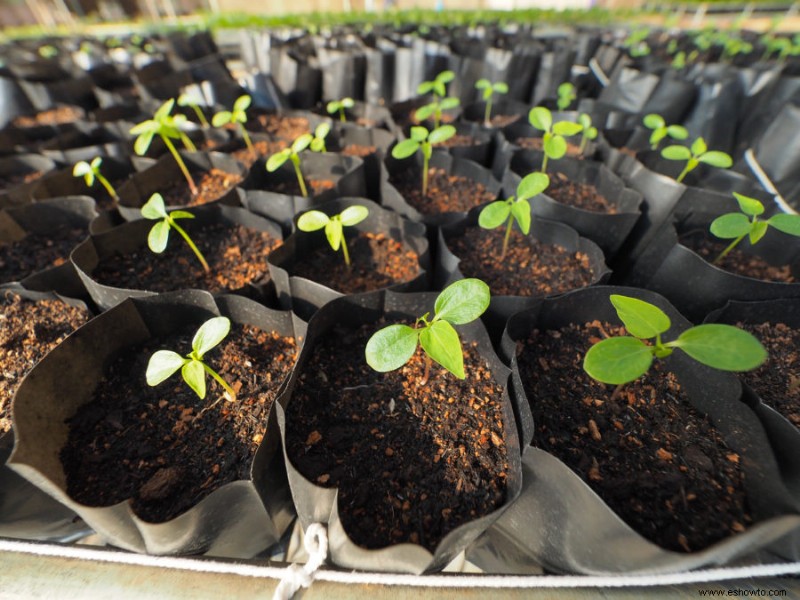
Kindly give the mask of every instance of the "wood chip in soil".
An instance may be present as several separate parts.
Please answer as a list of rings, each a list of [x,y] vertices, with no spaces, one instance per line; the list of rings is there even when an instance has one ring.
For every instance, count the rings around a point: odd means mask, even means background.
[[[25,128],[46,125],[54,125],[71,123],[83,118],[83,112],[76,108],[67,106],[63,106],[40,112],[35,115],[18,117],[12,121],[13,125],[21,128]]]
[[[583,326],[572,325],[553,331],[536,332],[519,344],[517,352],[521,379],[532,409],[535,426],[534,445],[556,456],[572,469],[634,530],[664,548],[678,552],[697,551],[746,528],[752,521],[746,499],[739,455],[727,447],[710,420],[690,405],[676,378],[657,361],[646,376],[624,386],[616,398],[612,397],[615,387],[595,382],[582,369],[583,357],[591,345],[607,336],[625,335],[624,328],[594,321]]]
[[[163,186],[160,191],[167,206],[197,206],[217,200],[242,180],[241,175],[227,172],[220,169],[213,168],[208,171],[196,171],[191,174],[199,192],[195,197],[190,193],[189,185],[185,178],[181,176]]]
[[[597,189],[594,185],[571,181],[565,174],[549,172],[550,180],[550,185],[544,193],[554,200],[565,205],[589,211],[607,214],[617,214],[617,208],[608,201]]]
[[[378,373],[366,365],[363,352],[368,338],[385,322],[352,330],[337,328],[319,340],[301,376],[287,409],[287,449],[290,460],[306,478],[320,486],[338,488],[339,513],[347,533],[358,546],[374,549],[400,543],[416,543],[432,551],[445,534],[462,524],[500,508],[506,497],[508,462],[501,399],[502,388],[495,383],[473,344],[465,344],[465,380],[459,380],[434,363],[427,386],[418,384],[424,372],[424,358],[419,350],[407,365],[390,373]]]
[[[90,400],[68,420],[69,434],[60,456],[67,478],[67,492],[74,500],[90,506],[109,506],[131,498],[133,512],[147,522],[164,522],[176,517],[226,483],[249,479],[252,460],[266,432],[267,418],[278,389],[296,361],[295,339],[233,323],[227,338],[205,356],[205,360],[237,393],[236,401],[229,401],[216,381],[207,376],[207,396],[202,401],[177,373],[155,388],[146,384],[145,373],[150,356],[157,350],[168,349],[184,355],[191,351],[191,341],[196,328],[124,350],[110,360]]]
[[[71,306],[59,300],[33,300],[25,299],[14,293],[6,291],[0,297],[0,361],[3,376],[0,380],[0,434],[11,430],[11,400],[23,378],[34,365],[71,333],[90,319],[91,315],[84,309]]]
[[[255,121],[257,130],[267,133],[276,138],[286,141],[290,143],[300,136],[306,133],[310,133],[310,124],[307,118],[299,117],[289,117],[272,114],[270,115],[259,115]]]
[[[561,246],[542,243],[516,230],[512,231],[506,256],[501,259],[503,239],[505,235],[505,226],[490,230],[474,227],[467,228],[462,236],[447,238],[447,244],[452,253],[460,259],[459,269],[465,277],[479,278],[488,284],[493,295],[540,296],[555,294],[589,286],[594,282],[594,274],[590,266],[588,256],[580,252],[569,252]]]
[[[464,177],[453,175],[448,175],[444,169],[429,168],[428,195],[423,196],[421,191],[422,183],[422,176],[420,171],[416,169],[408,169],[390,178],[391,182],[410,205],[424,215],[435,215],[450,212],[466,212],[474,207],[497,199],[496,194],[490,192],[481,184],[475,181]]]
[[[543,137],[520,137],[515,140],[515,144],[520,147],[525,149],[543,151]],[[579,145],[574,144],[567,139],[567,147],[566,156],[574,158],[582,158],[582,153]]]
[[[86,237],[87,233],[84,228],[61,227],[48,234],[29,234],[20,241],[12,242],[0,242],[0,283],[18,281],[35,272],[48,268],[58,266],[68,261],[70,252]]]

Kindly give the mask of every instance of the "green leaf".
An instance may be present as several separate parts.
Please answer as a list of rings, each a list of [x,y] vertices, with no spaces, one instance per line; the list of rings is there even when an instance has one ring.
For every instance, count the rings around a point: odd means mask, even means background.
[[[307,232],[316,231],[325,227],[329,223],[330,219],[325,213],[317,210],[311,210],[300,216],[297,222],[297,227],[301,230]]]
[[[435,111],[437,107],[436,103],[431,103],[421,107],[415,111],[415,117],[417,121],[421,122],[427,120]]]
[[[441,110],[450,110],[455,108],[459,106],[460,102],[459,98],[455,97],[447,97],[442,100],[440,104]]]
[[[485,90],[484,88],[482,95],[482,100],[487,101],[492,97],[493,93],[493,89],[491,88],[486,88]]]
[[[639,339],[627,336],[610,338],[600,341],[589,349],[584,358],[583,368],[589,376],[596,380],[606,384],[619,385],[633,381],[645,374],[651,365],[653,358],[652,349]]]
[[[373,334],[367,343],[365,351],[366,361],[370,367],[379,372],[388,372],[399,368],[408,362],[416,350],[417,346],[419,331],[403,324],[395,324],[384,328]]]
[[[758,200],[743,195],[736,192],[732,192],[737,201],[742,212],[747,215],[756,216],[763,214],[765,209],[764,205]]]
[[[327,137],[331,129],[330,123],[324,122],[318,125],[315,130],[314,135],[317,138],[323,139]]]
[[[333,114],[337,112],[338,111],[340,107],[340,103],[336,101],[331,101],[327,103],[326,109],[329,114]]]
[[[505,223],[511,212],[511,206],[507,201],[499,200],[491,203],[484,207],[479,214],[478,223],[481,228],[488,229],[493,229]]]
[[[560,136],[550,136],[549,139],[546,135],[543,148],[548,157],[554,160],[557,160],[561,158],[566,154],[567,148],[566,140]]]
[[[444,125],[435,129],[429,134],[428,138],[429,144],[436,144],[441,143],[453,137],[456,133],[455,127],[451,125]]]
[[[475,84],[476,89],[481,90],[482,90],[493,87],[492,86],[491,82],[487,79],[483,78],[478,80]]]
[[[517,199],[526,199],[534,197],[543,192],[548,188],[550,181],[549,176],[546,174],[538,172],[534,172],[524,177],[517,186]]]
[[[291,146],[291,151],[296,154],[298,154],[307,148],[310,144],[313,139],[313,137],[310,133],[302,134],[302,135],[295,139]]]
[[[436,321],[421,331],[419,338],[422,348],[432,359],[460,379],[465,379],[463,363],[463,352],[458,334],[450,323],[446,321]]]
[[[588,130],[592,124],[591,116],[585,113],[579,114],[578,122],[584,130]]]
[[[470,278],[457,281],[445,288],[437,298],[435,305],[435,320],[443,319],[455,325],[468,323],[478,318],[488,308],[490,301],[490,291],[488,285],[479,279]]]
[[[456,74],[451,70],[446,70],[439,73],[436,77],[436,81],[446,84],[454,80]]]
[[[84,176],[92,173],[92,168],[88,163],[84,161],[79,161],[81,162],[76,163],[73,169],[73,176],[78,177]]]
[[[164,350],[159,350],[150,357],[146,371],[146,381],[149,386],[154,386],[158,385],[167,379],[184,366],[189,360],[172,351]]]
[[[137,137],[134,143],[134,150],[137,155],[141,156],[145,154],[149,148],[155,132],[150,131],[146,131]]]
[[[557,135],[570,137],[579,133],[584,129],[581,124],[568,121],[561,121],[554,124],[552,128],[552,132]]]
[[[330,246],[334,251],[338,251],[339,248],[342,241],[343,233],[342,223],[340,219],[335,217],[328,222],[328,223],[325,227],[325,234]]]
[[[672,125],[666,128],[666,132],[672,139],[679,140],[683,140],[687,139],[689,134],[687,129],[680,125]]]
[[[228,111],[220,111],[213,116],[212,121],[212,125],[218,128],[232,122],[232,113]]]
[[[84,175],[84,180],[86,184],[88,187],[92,187],[94,183],[95,179],[95,176],[94,172],[91,172]]]
[[[352,226],[362,221],[368,217],[369,211],[367,207],[360,205],[354,205],[344,209],[341,213],[341,221],[344,226]]]
[[[509,90],[509,89],[508,85],[504,82],[498,82],[494,84],[493,88],[495,92],[502,94],[507,94]]]
[[[661,128],[665,126],[665,121],[660,115],[656,114],[649,114],[644,117],[643,122],[646,128],[654,130]]]
[[[682,333],[677,340],[668,344],[680,348],[694,359],[708,366],[727,371],[745,371],[753,369],[761,365],[767,358],[767,352],[758,340],[748,332],[729,325],[719,324],[704,324],[692,328]]]
[[[661,152],[661,156],[669,160],[688,160],[692,157],[692,153],[687,147],[679,145],[672,145],[664,148]]]
[[[595,127],[591,127],[586,130],[586,135],[588,139],[593,140],[597,138],[598,136],[598,129]]]
[[[180,219],[194,219],[195,215],[189,212],[181,210],[176,210],[169,213],[169,218],[173,220]]]
[[[701,162],[719,168],[730,168],[733,164],[732,158],[726,153],[718,151],[709,151],[696,158]]]
[[[355,106],[355,102],[352,98],[348,97],[346,97],[341,100],[341,105],[345,108],[352,108]]]
[[[183,93],[178,97],[177,102],[178,106],[187,107],[196,106],[197,104],[189,93]]]
[[[419,95],[423,95],[427,94],[433,90],[434,83],[429,81],[425,81],[418,85],[417,92]]]
[[[274,172],[284,164],[287,160],[291,154],[291,150],[285,149],[281,151],[270,156],[266,163],[266,170],[270,172]]]
[[[161,121],[165,119],[169,115],[172,110],[174,106],[175,101],[174,99],[170,99],[165,102],[161,106],[154,115],[154,121]]]
[[[610,300],[616,311],[618,316],[630,334],[638,338],[649,339],[666,332],[670,327],[671,323],[669,317],[659,308],[647,302],[635,298],[619,295],[611,295]]]
[[[251,104],[252,100],[249,95],[242,95],[235,101],[234,106],[234,110],[239,112],[243,112],[247,110]]]
[[[226,317],[221,316],[212,318],[208,320],[200,326],[193,339],[192,346],[194,353],[198,358],[202,359],[205,354],[220,343],[229,334],[231,325],[230,320]]]
[[[710,224],[710,232],[715,236],[721,239],[733,239],[747,234],[751,228],[751,222],[745,214],[739,213],[728,213],[717,218]]]
[[[165,250],[169,239],[170,225],[165,219],[154,224],[148,234],[148,246],[153,253],[160,254]]]
[[[707,152],[708,149],[705,141],[702,137],[698,137],[691,145],[691,151],[693,155],[698,156]]]
[[[525,199],[519,199],[511,205],[511,211],[522,232],[526,235],[529,233],[531,224],[531,210],[530,203]]]
[[[167,213],[162,195],[158,193],[154,193],[141,209],[141,213],[144,218],[155,220],[156,219],[161,219],[167,216]]]
[[[751,244],[755,244],[763,238],[767,231],[769,226],[768,222],[764,221],[758,221],[752,224],[749,234],[749,239]]]
[[[529,113],[529,123],[535,128],[544,131],[549,131],[552,125],[552,114],[547,108],[541,107],[534,107]]]
[[[428,130],[424,127],[420,126],[412,126],[410,130],[410,139],[418,142],[422,142],[427,139],[429,134]]]
[[[446,88],[444,83],[439,81],[434,81],[433,86],[433,90],[434,94],[440,97],[444,97],[446,93]]]
[[[132,135],[140,135],[147,132],[151,132],[153,134],[158,130],[159,124],[151,120],[147,120],[133,126],[128,132]]]
[[[778,213],[780,214],[773,215],[768,221],[769,224],[784,233],[795,236],[800,236],[800,215]]]
[[[323,152],[325,148],[325,144],[323,139],[315,137],[312,141],[310,145],[310,149],[314,152]]]
[[[204,399],[206,394],[205,372],[201,362],[196,360],[190,360],[182,367],[181,374],[186,383],[193,389],[200,399]]]
[[[392,156],[397,159],[404,159],[409,157],[416,153],[420,146],[419,142],[412,139],[406,139],[395,145],[392,150]]]

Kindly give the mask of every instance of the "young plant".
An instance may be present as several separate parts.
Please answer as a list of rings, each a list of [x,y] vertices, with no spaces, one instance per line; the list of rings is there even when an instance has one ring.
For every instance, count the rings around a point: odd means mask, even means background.
[[[339,113],[340,122],[346,122],[346,117],[345,110],[353,108],[355,104],[353,99],[349,97],[346,97],[337,101],[330,101],[327,105],[326,109],[329,114]]]
[[[507,94],[509,90],[508,85],[504,82],[491,83],[488,79],[482,78],[476,82],[475,86],[478,90],[482,90],[482,98],[486,103],[484,118],[484,121],[487,126],[491,123],[492,102],[493,102],[492,98],[494,93],[503,94]]]
[[[370,367],[379,372],[386,372],[398,369],[408,362],[416,351],[419,343],[425,353],[425,372],[418,385],[425,385],[429,379],[431,360],[436,362],[460,379],[464,379],[463,352],[458,334],[453,326],[465,324],[477,319],[488,308],[490,301],[490,289],[485,283],[477,279],[462,279],[448,286],[436,299],[433,318],[429,321],[427,313],[417,319],[413,327],[403,324],[394,324],[380,330],[373,334],[367,343],[365,351],[366,360]]]
[[[569,82],[564,82],[557,87],[557,106],[560,111],[566,111],[572,103],[577,97],[575,86]]]
[[[581,132],[583,128],[581,124],[567,121],[562,121],[554,123],[551,111],[543,107],[534,107],[529,114],[529,122],[535,128],[543,132],[543,159],[541,172],[545,174],[549,159],[557,160],[563,157],[567,151],[567,143],[565,137],[575,135]]]
[[[144,218],[158,221],[151,229],[148,235],[148,246],[155,253],[160,254],[165,250],[168,242],[170,229],[174,229],[186,242],[199,260],[206,273],[210,272],[209,265],[200,251],[183,228],[176,223],[176,219],[194,219],[194,215],[186,211],[178,210],[167,213],[163,198],[160,193],[155,193],[141,209],[141,213]]]
[[[713,235],[721,239],[730,239],[734,240],[714,259],[713,264],[718,264],[726,256],[748,235],[751,244],[755,244],[763,238],[770,226],[790,235],[800,237],[800,215],[783,213],[776,214],[766,220],[759,220],[758,216],[764,213],[765,208],[761,202],[755,199],[733,192],[742,212],[728,213],[717,218],[710,224],[710,230]]]
[[[593,126],[591,116],[585,113],[579,115],[578,123],[582,126],[582,135],[579,149],[582,155],[585,151],[588,143],[588,141],[597,139],[598,133],[597,128]]]
[[[733,162],[732,158],[726,153],[721,151],[709,151],[703,138],[699,137],[693,143],[689,149],[685,146],[677,145],[668,146],[662,150],[661,155],[668,160],[686,160],[687,164],[677,178],[676,182],[682,182],[685,177],[701,163],[707,164],[719,168],[728,168],[732,166]]]
[[[433,81],[427,81],[422,83],[418,86],[417,93],[421,95],[433,93],[434,101],[419,108],[415,113],[416,120],[421,123],[433,115],[434,119],[434,129],[439,129],[443,111],[455,108],[460,105],[460,100],[455,97],[446,97],[446,84],[452,81],[455,77],[455,72],[447,70],[438,74]]]
[[[747,371],[756,368],[766,360],[767,354],[760,342],[748,332],[729,325],[719,324],[703,324],[684,331],[675,341],[663,342],[661,336],[670,329],[671,322],[668,316],[656,306],[638,299],[619,295],[611,295],[610,300],[630,336],[609,337],[593,345],[585,355],[583,367],[589,376],[600,382],[620,386],[638,379],[648,371],[654,358],[665,358],[678,348],[700,363],[718,369],[728,371]]]
[[[429,133],[425,127],[419,126],[411,127],[410,134],[410,138],[402,141],[395,145],[392,150],[392,156],[397,159],[405,159],[415,154],[418,150],[422,150],[423,159],[422,180],[422,192],[423,196],[427,195],[428,181],[428,166],[432,153],[433,145],[444,142],[451,138],[456,132],[455,128],[450,125],[445,125],[435,129]]]
[[[177,102],[178,106],[192,108],[204,129],[209,129],[209,123],[199,105],[195,97],[188,93],[183,93],[178,97]]]
[[[229,319],[225,317],[215,317],[203,323],[197,331],[192,341],[192,351],[184,356],[169,350],[158,350],[150,358],[146,371],[146,381],[149,386],[155,387],[170,377],[179,370],[184,380],[200,399],[205,399],[206,393],[206,382],[205,378],[206,372],[222,386],[231,402],[236,399],[236,394],[232,387],[215,371],[204,361],[205,355],[220,343],[229,333],[231,324]]]
[[[268,172],[273,172],[280,168],[288,159],[292,163],[303,196],[308,196],[308,193],[301,170],[301,162],[299,154],[309,147],[314,138],[311,134],[307,133],[296,138],[291,146],[280,151],[270,156],[266,163],[266,168]]]
[[[73,169],[73,176],[78,177],[83,177],[85,182],[88,187],[92,188],[96,179],[106,190],[114,202],[118,202],[119,198],[115,190],[108,180],[101,174],[100,169],[102,162],[102,157],[96,157],[90,163],[83,161],[76,163]]]
[[[650,29],[646,27],[632,31],[624,41],[622,45],[629,50],[630,55],[633,57],[640,57],[650,54],[650,48],[646,41],[650,34]]]
[[[198,191],[194,181],[188,169],[171,140],[180,139],[186,143],[187,138],[180,129],[181,123],[185,120],[185,116],[177,115],[183,119],[171,118],[170,113],[175,104],[175,99],[168,99],[155,113],[153,119],[147,120],[134,126],[129,132],[137,137],[134,143],[134,150],[136,154],[142,156],[147,152],[154,136],[158,135],[162,140],[175,160],[189,184],[192,195],[197,195]]]
[[[250,153],[255,155],[256,151],[253,145],[245,127],[247,120],[246,110],[251,105],[251,97],[245,94],[239,97],[235,102],[232,111],[222,111],[215,114],[212,119],[212,124],[216,127],[222,127],[228,124],[237,124],[244,140]]]
[[[644,126],[653,131],[650,136],[649,141],[652,150],[657,150],[660,143],[666,136],[674,140],[684,140],[688,138],[688,132],[685,127],[678,125],[666,125],[664,118],[657,114],[649,114],[644,117],[643,122]]]
[[[309,145],[310,150],[314,152],[319,152],[323,153],[327,152],[325,141],[326,137],[330,133],[331,127],[327,122],[322,122],[316,127]]]
[[[312,232],[324,228],[327,240],[335,253],[341,246],[347,268],[351,265],[348,249],[343,230],[343,226],[353,226],[361,222],[368,216],[369,212],[365,206],[355,205],[345,209],[339,214],[330,217],[321,211],[313,210],[306,212],[298,219],[297,226],[301,231]]]
[[[478,222],[479,226],[485,229],[494,229],[506,222],[506,233],[504,238],[500,260],[504,259],[507,251],[513,225],[515,221],[523,234],[528,235],[531,223],[531,207],[528,200],[545,191],[549,185],[549,176],[543,173],[535,172],[528,175],[518,184],[516,196],[512,196],[506,200],[498,200],[487,205],[480,213]]]

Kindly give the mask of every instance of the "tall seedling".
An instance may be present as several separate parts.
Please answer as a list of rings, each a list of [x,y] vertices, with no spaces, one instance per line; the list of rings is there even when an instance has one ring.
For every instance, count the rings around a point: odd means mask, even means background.
[[[392,150],[392,156],[397,159],[405,159],[415,154],[418,150],[422,151],[423,158],[422,181],[422,192],[423,196],[427,195],[429,162],[432,155],[433,145],[444,142],[451,138],[456,132],[455,128],[450,125],[444,125],[429,132],[425,127],[419,126],[412,127],[410,131],[410,138],[402,141],[395,145]]]
[[[427,81],[422,83],[418,86],[417,93],[423,95],[433,92],[434,101],[419,108],[415,113],[415,117],[420,123],[433,116],[434,120],[434,129],[438,129],[441,124],[442,115],[443,111],[453,109],[460,105],[460,100],[455,97],[446,97],[446,84],[452,81],[455,77],[455,72],[447,70],[438,74],[433,81]]]
[[[583,130],[583,126],[579,123],[564,121],[554,123],[551,111],[543,107],[534,107],[529,114],[529,122],[535,128],[543,132],[543,159],[541,172],[546,173],[548,160],[557,160],[563,157],[567,151],[567,143],[565,137],[576,135]]]

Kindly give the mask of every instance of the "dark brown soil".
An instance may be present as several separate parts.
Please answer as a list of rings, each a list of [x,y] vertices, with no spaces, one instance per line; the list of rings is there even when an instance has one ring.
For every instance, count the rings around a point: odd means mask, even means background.
[[[472,226],[466,230],[463,236],[448,238],[447,244],[453,254],[460,259],[459,268],[465,277],[476,277],[487,283],[494,295],[537,296],[551,295],[591,285],[594,278],[587,255],[577,252],[571,253],[562,247],[543,243],[523,234],[515,229],[512,233],[506,256],[501,259],[505,227],[488,230]]]
[[[441,124],[453,123],[456,117],[451,114],[444,112],[441,117]],[[416,116],[417,107],[409,113],[407,123],[415,124],[416,125],[420,123]],[[433,115],[427,120],[433,123]]]
[[[145,245],[128,254],[116,254],[102,260],[92,273],[93,279],[99,283],[118,288],[163,292],[186,288],[201,288],[213,293],[239,290],[250,284],[264,283],[268,277],[267,254],[280,243],[267,233],[237,225],[216,224],[201,227],[191,220],[182,220],[181,225],[201,251],[210,266],[210,273],[205,273],[197,258],[182,237],[171,231],[167,248],[162,254],[155,254]]]
[[[539,137],[534,137],[530,138],[518,138],[515,140],[515,144],[520,147],[526,149],[542,151],[543,149],[543,138]],[[567,139],[567,149],[566,156],[574,158],[580,158],[582,155],[579,145],[574,144]]]
[[[490,124],[491,128],[502,128],[516,122],[522,118],[521,115],[507,115],[499,114],[491,117]]]
[[[617,208],[598,192],[596,187],[589,184],[570,181],[564,173],[549,173],[550,185],[544,193],[561,204],[589,211],[611,214],[617,214]]]
[[[376,153],[377,149],[375,146],[366,146],[351,144],[344,147],[339,153],[345,156],[352,156],[361,158],[369,156]]]
[[[20,280],[37,271],[61,265],[68,260],[70,252],[87,236],[86,229],[78,228],[61,227],[49,234],[30,234],[18,242],[0,242],[0,283]]]
[[[193,172],[192,176],[199,192],[196,196],[192,196],[188,182],[182,176],[167,184],[160,191],[167,206],[195,206],[212,202],[218,199],[243,179],[239,174],[230,173],[213,167],[211,170],[203,172]]]
[[[270,115],[259,115],[256,121],[260,131],[267,133],[278,139],[286,141],[290,143],[303,134],[310,132],[310,123],[306,118],[298,117],[284,117],[274,114]]]
[[[457,526],[495,510],[505,501],[508,464],[501,401],[501,388],[495,384],[475,348],[465,344],[465,380],[459,380],[434,363],[427,386],[418,384],[424,371],[424,360],[420,350],[403,368],[386,374],[373,371],[364,361],[364,348],[370,335],[384,324],[377,324],[354,330],[335,329],[318,343],[299,381],[287,410],[287,449],[290,460],[306,478],[320,486],[338,488],[339,515],[351,539],[364,548],[380,548],[399,543],[417,543],[432,551],[443,536]]]
[[[758,394],[765,403],[774,408],[792,422],[795,426],[800,427],[800,331],[781,323],[766,323],[755,325],[737,323],[738,327],[743,328],[755,335],[764,345],[768,353],[768,360],[758,369],[740,374],[741,378]]]
[[[270,186],[265,190],[277,193],[298,196],[302,196],[302,192],[296,178],[281,182],[275,185]],[[304,177],[307,190],[312,193],[312,197],[316,196],[328,190],[332,189],[336,186],[336,182],[332,180],[321,180]]]
[[[278,140],[273,142],[265,140],[258,140],[252,142],[256,152],[255,156],[246,146],[230,153],[233,157],[249,167],[257,160],[262,157],[267,156],[280,151],[287,147],[288,143],[282,140]]]
[[[624,334],[624,329],[596,322],[584,326],[572,325],[556,331],[534,332],[528,340],[518,345],[520,374],[531,407],[536,428],[534,444],[556,456],[570,467],[627,523],[646,538],[667,549],[679,552],[697,551],[744,529],[751,521],[745,495],[739,455],[728,449],[709,419],[691,407],[674,376],[656,363],[646,376],[625,386],[616,398],[611,397],[615,387],[601,384],[589,378],[582,369],[583,357],[590,346],[606,336]]]
[[[797,282],[789,265],[777,266],[770,265],[767,261],[756,255],[746,254],[735,248],[716,266],[732,273],[766,281],[789,283]],[[681,236],[680,243],[696,253],[711,264],[716,258],[729,244],[733,240],[725,241],[709,241],[701,231]]]
[[[96,209],[99,211],[110,210],[116,208],[116,204],[103,185],[96,181],[92,188],[87,188],[85,194],[88,195],[94,199],[96,203]],[[109,182],[117,192],[128,179],[121,179],[119,180],[113,180]]]
[[[229,336],[205,357],[205,362],[238,392],[236,400],[231,402],[211,377],[206,377],[207,397],[202,401],[177,374],[155,388],[146,385],[145,372],[150,356],[158,349],[169,349],[184,354],[190,352],[194,330],[127,349],[110,361],[90,401],[69,420],[69,437],[60,454],[67,478],[67,492],[74,500],[90,506],[109,506],[131,498],[134,512],[147,522],[164,522],[181,514],[218,488],[233,481],[249,479],[252,459],[265,434],[268,414],[280,385],[294,364],[296,351],[294,340],[248,326],[233,324]]]
[[[335,253],[327,244],[319,249],[310,256],[304,257],[291,267],[291,274],[311,280],[346,294],[352,294],[381,289],[400,283],[412,280],[419,272],[418,257],[416,253],[399,242],[383,234],[346,232],[351,267],[346,266],[341,249]]]
[[[10,189],[19,185],[32,182],[38,179],[44,175],[44,171],[36,171],[22,174],[11,174],[1,177],[0,178],[0,190]]]
[[[445,147],[449,148],[460,147],[467,147],[477,145],[483,143],[472,136],[464,135],[457,135],[459,134],[453,136],[444,142],[437,144],[437,147]]]
[[[45,125],[54,125],[71,123],[83,118],[83,112],[75,107],[63,106],[40,112],[31,116],[22,116],[18,117],[12,121],[12,125],[23,128]]]
[[[8,291],[0,295],[0,364],[2,368],[3,376],[0,380],[0,435],[11,429],[11,400],[22,379],[33,366],[72,332],[86,322],[91,316],[86,310],[70,306],[59,300],[28,300]]]
[[[422,184],[421,173],[415,169],[408,169],[389,179],[410,205],[424,215],[435,215],[448,212],[466,212],[478,205],[496,200],[496,194],[489,192],[483,185],[468,178],[447,174],[443,169],[431,168],[429,171],[428,192],[424,197],[421,191]]]

